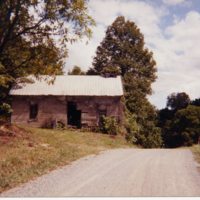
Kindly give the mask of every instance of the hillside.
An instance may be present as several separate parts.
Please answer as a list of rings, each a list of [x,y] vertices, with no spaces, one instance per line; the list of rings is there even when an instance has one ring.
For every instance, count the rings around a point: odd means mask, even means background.
[[[101,151],[112,148],[122,148],[130,146],[122,136],[112,136],[96,133],[75,131],[63,130],[55,130],[21,127],[5,125],[0,127],[0,192],[32,179],[58,167],[69,163],[79,158],[89,154],[96,154]]]

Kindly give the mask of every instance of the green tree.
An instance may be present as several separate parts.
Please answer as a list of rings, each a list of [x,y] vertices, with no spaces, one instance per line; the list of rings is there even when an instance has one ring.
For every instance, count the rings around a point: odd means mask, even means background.
[[[154,121],[156,112],[153,106],[148,102],[147,95],[152,94],[151,84],[155,81],[156,77],[156,63],[153,57],[153,53],[146,48],[145,49],[144,37],[135,23],[125,19],[123,16],[118,16],[112,25],[107,28],[106,35],[100,45],[97,49],[96,54],[93,61],[93,67],[88,70],[87,74],[91,75],[98,74],[106,76],[112,76],[121,75],[123,79],[123,83],[125,92],[125,103],[127,108],[129,112],[136,115],[136,120],[140,127],[140,135],[145,132],[146,136],[144,137],[148,137],[146,131],[150,127],[147,123],[148,119],[152,122],[152,126],[154,126]],[[148,117],[154,115],[154,117]],[[149,130],[152,131],[152,128]]]
[[[198,140],[200,136],[200,108],[199,106],[195,106],[189,105],[187,108],[181,109],[177,111],[173,119],[169,124],[169,128],[168,129],[165,133],[165,142],[167,147],[168,147],[189,146],[193,144],[197,144]]]
[[[79,66],[74,66],[71,72],[70,70],[68,73],[68,75],[85,75],[85,71],[84,73]]]
[[[180,92],[182,93],[173,93],[167,97],[167,107],[173,110],[178,110],[184,108],[188,106],[190,102],[190,98],[189,95],[184,92]]]
[[[200,127],[200,120],[199,99],[196,99],[192,101],[190,101],[190,96],[185,93],[172,93],[172,94],[168,96],[166,108],[165,109],[161,109],[158,113],[158,125],[161,129],[162,131],[162,136],[165,146],[169,147],[188,146],[197,143],[199,137]]]
[[[192,105],[199,106],[200,106],[200,98],[196,98],[195,100],[192,100],[190,104]]]
[[[62,74],[63,69],[64,59],[67,55],[67,42],[74,42],[79,38],[84,36],[91,37],[91,31],[90,26],[95,24],[92,19],[87,13],[87,0],[40,0],[0,0],[0,92],[1,90],[0,99],[0,109],[8,108],[7,104],[8,93],[12,84],[20,77],[24,77],[30,74],[38,75],[43,74],[51,75]]]

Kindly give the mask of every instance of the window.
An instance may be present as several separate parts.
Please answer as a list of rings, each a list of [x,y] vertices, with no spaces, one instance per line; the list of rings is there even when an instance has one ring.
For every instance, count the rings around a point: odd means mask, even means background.
[[[32,119],[36,119],[38,114],[38,104],[34,103],[31,103],[30,106],[30,114],[29,118]]]

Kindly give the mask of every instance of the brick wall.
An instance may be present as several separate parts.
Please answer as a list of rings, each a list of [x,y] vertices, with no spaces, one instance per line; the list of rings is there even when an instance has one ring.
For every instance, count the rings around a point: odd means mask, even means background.
[[[13,100],[12,105],[13,111],[11,119],[12,123],[22,124],[40,127],[43,123],[49,119],[53,119],[60,120],[67,124],[67,101],[74,101],[77,105],[77,109],[81,111],[81,122],[83,126],[98,126],[99,116],[99,111],[107,110],[107,116],[114,116],[120,122],[122,119],[123,113],[123,109],[120,101],[121,97],[82,97],[75,97],[53,96],[13,96]],[[30,120],[29,117],[30,102],[37,103],[38,105],[38,115],[36,120]]]

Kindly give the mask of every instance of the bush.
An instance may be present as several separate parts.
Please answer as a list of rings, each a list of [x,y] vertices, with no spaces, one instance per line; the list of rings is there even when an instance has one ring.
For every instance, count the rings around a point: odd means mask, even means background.
[[[156,127],[154,127],[151,132],[149,132],[147,136],[146,136],[144,141],[141,142],[142,146],[145,148],[157,148],[161,147],[163,143],[161,135],[161,131],[160,128]]]
[[[137,144],[145,148],[157,148],[161,147],[163,143],[161,135],[161,129],[157,127],[156,128],[154,124],[149,123],[148,127],[143,127],[135,134],[136,140],[136,144]]]
[[[102,123],[101,123],[102,125],[100,127],[100,131],[107,134],[114,135],[118,134],[119,130],[119,128],[116,120],[115,117],[108,117],[102,116],[102,120],[101,118]]]
[[[125,126],[127,131],[126,138],[129,141],[134,144],[140,145],[141,146],[145,148],[157,148],[161,147],[163,142],[162,141],[161,133],[161,129],[155,126],[155,123],[152,121],[147,121],[142,127],[138,125],[138,124],[136,121],[136,117],[133,115],[128,115],[126,119]]]
[[[1,105],[0,103],[0,119],[1,123],[6,123],[10,121],[10,116],[13,110],[12,110],[10,105],[6,103],[2,103]]]
[[[7,115],[6,114],[10,115],[8,114],[12,113],[12,110],[10,105],[6,103],[2,103],[0,106],[0,112],[1,116],[3,114]]]
[[[62,120],[58,120],[60,121],[57,121],[56,126],[57,129],[65,129],[65,127],[66,127],[64,122]]]
[[[129,116],[131,115],[127,116],[126,115],[125,123],[126,135],[126,139],[130,142],[134,144],[138,143],[137,142],[137,138],[136,137],[138,130],[139,132],[139,127],[136,121],[136,119],[134,115]]]

